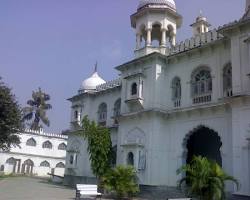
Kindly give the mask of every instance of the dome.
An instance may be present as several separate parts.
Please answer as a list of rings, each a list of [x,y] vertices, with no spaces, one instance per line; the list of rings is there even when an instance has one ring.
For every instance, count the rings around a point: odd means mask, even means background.
[[[139,9],[143,8],[144,6],[151,5],[166,5],[171,8],[175,10],[176,10],[176,5],[174,0],[140,0],[138,8]]]
[[[92,76],[83,81],[82,84],[81,89],[85,91],[95,90],[97,86],[102,84],[106,83],[98,74],[96,70],[92,75]]]

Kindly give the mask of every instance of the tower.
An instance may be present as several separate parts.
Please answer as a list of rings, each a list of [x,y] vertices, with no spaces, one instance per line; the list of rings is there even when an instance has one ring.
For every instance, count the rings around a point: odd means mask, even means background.
[[[136,43],[135,56],[138,57],[143,56],[149,54],[153,52],[159,52],[165,54],[166,48],[168,46],[175,46],[176,42],[176,30],[181,26],[182,22],[182,16],[178,14],[176,10],[176,6],[174,0],[140,0],[137,12],[131,15],[131,26],[135,29],[136,37]]]
[[[206,17],[203,16],[201,11],[200,10],[200,14],[196,19],[195,23],[194,23],[190,25],[193,29],[193,35],[195,36],[203,33],[208,32],[210,25],[211,27],[210,22],[209,24],[206,18]]]

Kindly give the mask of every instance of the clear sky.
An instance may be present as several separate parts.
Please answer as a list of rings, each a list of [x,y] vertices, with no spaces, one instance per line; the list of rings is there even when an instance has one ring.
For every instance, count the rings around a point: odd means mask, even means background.
[[[69,127],[70,115],[70,104],[66,99],[76,94],[83,80],[89,76],[92,72],[96,61],[98,61],[99,74],[106,80],[117,78],[117,73],[114,67],[127,61],[133,58],[133,52],[135,45],[135,37],[133,29],[130,26],[130,15],[136,11],[139,0],[0,0],[0,75],[5,83],[12,88],[22,106],[26,105],[26,101],[31,97],[32,90],[37,90],[39,86],[45,91],[51,95],[51,102],[53,109],[48,114],[52,125],[44,130],[52,132],[59,132]],[[177,33],[177,42],[191,37],[192,33],[190,25],[199,14],[200,10],[202,11],[214,28],[240,18],[243,14],[245,5],[245,0],[176,0],[177,10],[183,17],[183,24]]]

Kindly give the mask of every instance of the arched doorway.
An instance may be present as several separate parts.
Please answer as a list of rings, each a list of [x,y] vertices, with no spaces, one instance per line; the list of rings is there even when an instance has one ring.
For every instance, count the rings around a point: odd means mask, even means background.
[[[26,174],[31,175],[33,174],[33,170],[34,164],[32,160],[29,159],[25,161],[24,162],[22,165],[22,173]]]
[[[134,166],[134,155],[131,151],[130,153],[129,151],[127,159],[127,164],[133,166]]]
[[[200,156],[208,158],[208,159],[216,161],[221,167],[222,165],[222,159],[220,151],[222,144],[221,140],[219,136],[215,131],[204,126],[199,126],[199,127],[190,132],[185,140],[185,144],[184,144],[187,150],[186,159],[186,163],[190,163],[194,155],[195,156]]]

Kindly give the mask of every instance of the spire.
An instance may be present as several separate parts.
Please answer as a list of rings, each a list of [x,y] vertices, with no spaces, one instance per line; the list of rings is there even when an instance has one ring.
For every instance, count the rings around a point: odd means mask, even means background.
[[[94,72],[97,72],[98,65],[97,60],[95,64]]]

